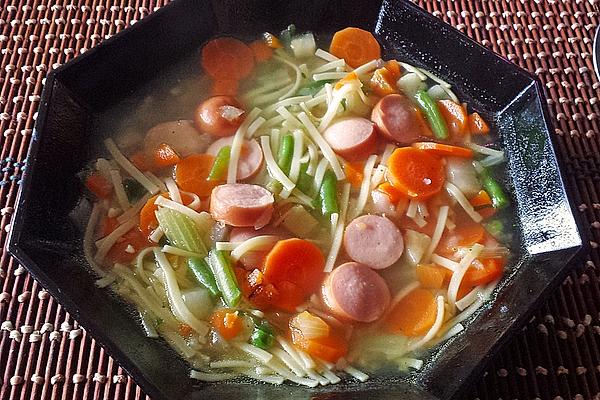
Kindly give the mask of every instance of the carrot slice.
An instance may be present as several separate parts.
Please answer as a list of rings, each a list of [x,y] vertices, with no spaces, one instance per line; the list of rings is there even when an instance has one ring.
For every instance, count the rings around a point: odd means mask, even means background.
[[[370,32],[354,27],[349,27],[335,33],[330,45],[330,53],[339,58],[343,58],[349,66],[356,68],[368,62],[381,57],[381,49],[379,44],[375,38]]]
[[[273,53],[273,49],[269,46],[262,40],[257,40],[252,42],[248,45],[252,51],[254,55],[255,61],[259,63],[267,61],[272,57]]]
[[[140,211],[139,220],[139,227],[141,231],[144,235],[149,236],[158,226],[158,222],[156,218],[155,212],[158,210],[158,206],[154,204],[155,201],[160,194],[157,194],[147,200],[146,204],[142,208]]]
[[[286,297],[294,291],[289,289],[289,284],[295,285],[296,293],[300,293],[303,295],[285,301],[283,305],[287,310],[296,301],[298,306],[307,295],[317,290],[321,283],[324,275],[323,270],[325,263],[324,257],[320,249],[312,243],[306,240],[295,238],[281,240],[271,249],[266,258],[263,273],[265,280],[275,286],[280,292],[281,297]],[[288,282],[288,284],[280,284],[283,282]]]
[[[452,256],[456,251],[456,247],[469,247],[476,243],[482,243],[486,237],[486,232],[484,227],[480,224],[472,222],[457,224],[453,231],[444,233],[437,247],[437,253],[443,256]]]
[[[242,331],[243,325],[242,321],[237,312],[231,310],[225,309],[220,309],[215,311],[211,317],[211,324],[213,327],[224,339],[229,340],[235,337]]]
[[[485,218],[489,217],[495,214],[496,210],[493,206],[492,200],[489,195],[485,190],[480,190],[478,194],[473,197],[469,200],[471,204],[475,209],[477,211]]]
[[[490,130],[489,126],[485,121],[478,113],[474,112],[468,116],[468,126],[471,134],[489,134]]]
[[[98,173],[93,173],[86,178],[85,184],[88,189],[95,195],[99,198],[104,199],[109,198],[111,195],[113,190],[113,186],[111,182]]]
[[[161,143],[155,150],[153,154],[153,162],[156,167],[161,168],[172,166],[178,163],[182,159],[175,151],[171,146],[166,143]]]
[[[280,40],[274,35],[268,32],[264,32],[266,33],[263,33],[263,39],[265,43],[269,48],[274,49],[282,48],[283,46]]]
[[[436,289],[440,289],[444,287],[449,281],[452,275],[452,271],[438,265],[434,264],[418,264],[416,268],[416,272],[417,278],[421,284],[425,288]]]
[[[355,162],[351,163],[344,163],[344,171],[349,183],[355,188],[360,188],[362,184],[364,177],[363,170],[364,172],[364,162]]]
[[[446,122],[450,134],[454,137],[459,137],[465,134],[468,128],[468,117],[466,111],[462,105],[450,100],[438,100],[438,106],[440,111]]]
[[[437,314],[437,306],[435,298],[431,291],[423,288],[417,288],[402,298],[389,314],[387,320],[387,330],[393,333],[399,333],[410,337],[420,336],[426,333],[434,324]]]
[[[370,86],[375,94],[382,97],[391,94],[398,93],[396,82],[397,79],[394,79],[394,74],[385,67],[375,70],[369,82]]]
[[[477,268],[471,265],[466,272],[462,282],[465,286],[472,287],[487,284],[501,277],[502,277],[505,260],[502,258],[488,258],[484,259],[479,259],[483,266],[483,268]]]
[[[212,82],[211,92],[212,96],[221,96],[219,95],[228,96],[237,96],[239,88],[239,81],[232,79],[217,79]]]
[[[465,158],[469,158],[469,159],[473,157],[473,151],[470,149],[462,147],[438,143],[432,142],[415,142],[412,146],[416,148],[430,152],[439,156],[448,156]]]
[[[291,335],[293,344],[300,349],[306,352],[312,356],[330,362],[334,363],[342,357],[346,355],[348,351],[348,343],[342,336],[331,333],[327,336],[318,338],[310,339],[305,338],[299,330],[292,329]]]
[[[445,179],[445,175],[444,166],[441,160],[425,151],[410,147],[397,148],[388,159],[388,177],[392,185],[410,198],[421,199],[429,198],[439,192],[443,186]]]
[[[383,183],[379,185],[377,189],[388,195],[389,198],[391,203],[396,204],[401,200],[406,197],[404,193],[403,193],[388,182],[383,182]]]
[[[139,251],[147,247],[151,244],[146,236],[136,227],[127,232],[108,252],[106,258],[112,263],[129,263],[134,259]],[[128,251],[130,244],[133,249],[133,252]]]
[[[221,37],[212,40],[205,44],[202,50],[202,65],[207,74],[216,79],[244,79],[252,73],[255,64],[253,51],[246,44],[239,40],[231,37]]]
[[[175,169],[175,180],[181,190],[194,193],[201,197],[205,197],[210,195],[212,190],[218,183],[218,181],[208,180],[208,176],[214,162],[214,157],[208,154],[195,154],[185,158],[176,164]]]
[[[390,72],[391,76],[395,83],[400,77],[401,71],[401,69],[400,64],[395,60],[390,60],[385,63],[385,68]]]

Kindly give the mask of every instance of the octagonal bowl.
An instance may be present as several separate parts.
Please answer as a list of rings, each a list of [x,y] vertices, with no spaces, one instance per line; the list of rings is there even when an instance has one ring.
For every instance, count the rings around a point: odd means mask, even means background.
[[[231,0],[221,1],[177,0],[48,75],[32,139],[28,161],[9,242],[9,251],[53,295],[130,374],[153,399],[224,398],[287,398],[348,399],[354,398],[459,399],[490,356],[524,322],[533,309],[562,278],[583,244],[553,146],[542,87],[534,77],[484,48],[407,1],[359,1],[355,2],[300,0]],[[189,378],[189,366],[160,339],[148,339],[129,305],[94,284],[95,278],[85,267],[82,246],[83,228],[92,205],[84,198],[77,173],[94,157],[94,150],[106,134],[91,128],[101,113],[132,95],[147,82],[198,51],[204,41],[218,33],[244,37],[266,31],[278,31],[293,22],[302,30],[327,33],[350,25],[373,31],[383,46],[386,57],[393,57],[424,67],[451,83],[457,94],[493,122],[499,141],[507,156],[506,180],[514,206],[514,223],[518,246],[508,272],[500,283],[492,299],[471,320],[464,331],[433,351],[421,371],[410,373],[384,373],[362,383],[347,380],[337,385],[312,389],[292,385],[272,386],[244,381],[198,384]]]

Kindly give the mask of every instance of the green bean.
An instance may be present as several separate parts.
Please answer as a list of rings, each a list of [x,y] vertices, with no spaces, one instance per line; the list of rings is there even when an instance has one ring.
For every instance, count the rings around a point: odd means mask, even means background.
[[[300,165],[300,170],[296,184],[296,187],[302,192],[310,197],[314,197],[313,186],[314,178],[307,174],[308,163],[304,163]]]
[[[223,179],[226,175],[228,170],[228,166],[230,158],[231,146],[224,146],[218,152],[208,177],[209,180],[219,180]]]
[[[294,146],[294,139],[291,134],[287,134],[281,138],[278,153],[278,164],[284,174],[289,175],[290,170],[293,156]]]
[[[234,307],[239,303],[241,295],[233,269],[227,257],[223,251],[219,251],[212,249],[209,253],[208,257],[207,257],[210,268],[215,278],[218,288],[221,293],[223,299],[228,306]]]
[[[216,283],[215,278],[208,265],[203,259],[195,257],[188,258],[188,266],[190,270],[198,282],[209,290],[212,295],[218,296],[220,292]]]
[[[414,97],[424,114],[434,134],[437,139],[444,139],[448,138],[448,131],[446,123],[436,103],[425,90],[419,90]]]
[[[484,188],[489,195],[492,201],[494,208],[499,209],[503,208],[509,205],[509,200],[501,186],[491,175],[488,169],[484,168],[480,173],[481,182]]]
[[[338,203],[337,198],[337,180],[335,174],[330,170],[326,170],[319,192],[318,201],[318,207],[320,210],[322,215],[329,216],[334,213],[338,213],[339,211]]]

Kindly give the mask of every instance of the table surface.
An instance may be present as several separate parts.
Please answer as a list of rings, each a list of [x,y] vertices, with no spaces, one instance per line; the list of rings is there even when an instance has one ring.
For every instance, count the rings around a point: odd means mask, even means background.
[[[531,320],[490,362],[490,366],[472,389],[469,399],[600,399],[600,282],[598,242],[600,234],[600,164],[598,114],[598,82],[593,70],[592,57],[593,38],[598,20],[598,10],[594,0],[508,0],[502,1],[414,0],[417,4],[499,54],[537,75],[544,84],[557,138],[557,152],[564,163],[583,226],[590,239],[590,250]],[[21,176],[26,166],[27,150],[45,77],[48,71],[67,61],[153,12],[169,0],[87,0],[1,0],[0,5],[0,134],[1,151],[0,158],[0,247],[5,245]],[[18,263],[2,250],[0,254],[0,372],[1,376],[0,399],[139,399],[147,396],[106,353]]]

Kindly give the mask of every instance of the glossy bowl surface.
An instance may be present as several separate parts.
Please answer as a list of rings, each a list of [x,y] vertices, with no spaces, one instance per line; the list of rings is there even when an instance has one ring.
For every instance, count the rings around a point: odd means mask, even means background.
[[[458,399],[493,351],[516,329],[521,327],[531,311],[565,275],[570,261],[582,247],[582,240],[552,144],[551,128],[541,84],[530,74],[494,54],[407,1],[347,1],[279,0],[229,0],[223,1],[177,0],[48,75],[30,149],[28,167],[22,185],[8,250],[88,330],[155,400],[199,398],[324,399],[379,398],[428,399]],[[102,135],[90,135],[92,122],[101,112],[125,98],[180,59],[196,52],[205,40],[220,33],[246,37],[264,31],[279,31],[293,21],[301,31],[332,32],[345,26],[358,26],[375,32],[387,55],[425,67],[452,84],[458,96],[493,121],[508,159],[508,169],[505,176],[515,208],[515,225],[518,247],[508,275],[500,282],[495,301],[484,308],[464,331],[436,350],[421,372],[404,375],[385,374],[361,383],[350,380],[343,384],[313,389],[290,385],[274,386],[244,382],[220,384],[197,384],[188,378],[189,366],[162,341],[148,339],[129,305],[94,285],[95,278],[86,270],[82,250],[83,228],[92,205],[82,197],[82,186],[77,174],[92,158]]]

